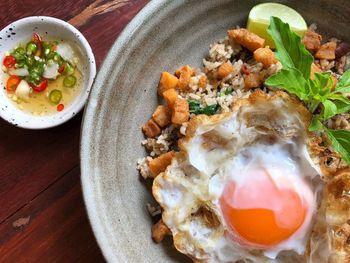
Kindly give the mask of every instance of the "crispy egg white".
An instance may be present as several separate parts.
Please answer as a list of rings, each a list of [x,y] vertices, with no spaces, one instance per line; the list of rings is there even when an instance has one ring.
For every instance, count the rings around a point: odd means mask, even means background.
[[[202,115],[192,118],[187,129],[186,136],[180,143],[180,151],[165,172],[156,177],[153,186],[153,195],[164,210],[162,219],[172,232],[175,246],[179,251],[187,255],[197,262],[235,262],[241,260],[250,260],[254,262],[306,262],[310,235],[320,199],[320,190],[322,186],[319,167],[311,160],[307,147],[310,136],[307,131],[310,116],[306,109],[282,91],[270,96],[256,91],[248,99],[237,102],[232,112],[215,115],[210,117]],[[272,225],[268,229],[264,225],[269,220]],[[275,221],[270,220],[274,214]]]

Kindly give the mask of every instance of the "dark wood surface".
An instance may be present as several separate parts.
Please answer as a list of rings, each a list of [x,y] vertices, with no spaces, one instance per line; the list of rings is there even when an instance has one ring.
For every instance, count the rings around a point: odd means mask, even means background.
[[[82,112],[67,123],[55,128],[39,131],[26,130],[14,127],[0,119],[0,262],[103,262],[104,260],[96,242],[89,224],[83,201],[80,183],[79,152],[80,129],[82,117]],[[144,0],[80,0],[68,1],[46,0],[0,0],[0,28],[18,19],[33,15],[43,15],[56,17],[69,22],[78,28],[85,36],[89,42],[95,55],[98,69],[110,47],[118,35],[125,26],[148,1]]]

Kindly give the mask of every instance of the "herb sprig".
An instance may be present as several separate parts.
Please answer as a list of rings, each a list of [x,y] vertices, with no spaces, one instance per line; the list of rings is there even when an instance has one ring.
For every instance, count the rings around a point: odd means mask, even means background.
[[[338,114],[346,112],[350,110],[350,101],[343,93],[350,93],[350,70],[346,71],[339,80],[334,89],[331,73],[326,72],[311,74],[311,68],[313,61],[313,57],[305,48],[301,41],[300,37],[290,30],[289,24],[282,22],[278,17],[271,17],[268,32],[274,41],[276,48],[276,56],[283,66],[282,70],[271,76],[265,82],[266,86],[277,87],[295,95],[306,104],[310,112],[314,114],[313,118],[309,127],[309,131],[316,131],[325,133],[333,147],[350,166],[350,131],[344,130],[332,130],[327,128],[323,124],[326,120]]]

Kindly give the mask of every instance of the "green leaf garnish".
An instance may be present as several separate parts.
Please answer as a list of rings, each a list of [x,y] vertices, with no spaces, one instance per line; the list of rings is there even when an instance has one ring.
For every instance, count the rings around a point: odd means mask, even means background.
[[[220,106],[217,104],[213,104],[215,105],[210,105],[203,108],[202,113],[202,114],[209,115],[213,115],[219,110]]]
[[[202,107],[199,101],[193,100],[188,100],[189,105],[189,109],[190,113],[192,113],[196,115],[202,114],[209,115],[214,115],[219,110],[220,106],[217,104],[211,105],[204,107]]]
[[[321,73],[315,73],[314,76],[314,80],[310,79],[310,81],[314,83],[314,85],[318,86],[318,92],[313,95],[315,95],[319,94],[323,96],[324,96],[330,93],[333,85],[333,81],[331,77],[331,73],[327,72],[323,72]]]
[[[330,100],[325,100],[323,103],[324,108],[323,111],[323,117],[324,119],[328,119],[332,117],[337,114],[337,108],[336,104],[335,104]]]
[[[190,113],[194,113],[195,115],[195,112],[199,111],[201,108],[200,102],[195,100],[188,100],[189,105],[189,109]]]
[[[347,70],[341,77],[335,89],[335,92],[342,93],[350,93],[350,70]]]
[[[267,30],[270,35],[274,41],[277,50],[276,55],[278,59],[282,64],[284,68],[296,68],[301,72],[305,79],[307,79],[310,77],[311,65],[313,61],[313,57],[305,48],[301,41],[300,37],[296,34],[290,30],[288,23],[283,23],[280,18],[274,17],[270,17],[270,25]]]
[[[323,129],[324,127],[322,123],[320,121],[318,117],[319,116],[315,116],[313,117],[308,130],[312,132],[319,131]]]
[[[311,66],[313,61],[313,57],[305,48],[301,41],[300,37],[290,30],[289,24],[282,22],[278,17],[271,17],[268,31],[275,43],[276,49],[276,56],[283,66],[282,70],[271,76],[265,82],[266,85],[282,89],[296,96],[306,104],[312,114],[321,106],[322,110],[320,114],[314,116],[309,127],[309,131],[316,132],[323,132],[328,135],[329,140],[333,147],[350,166],[350,131],[344,130],[329,130],[321,123],[338,114],[350,111],[350,100],[342,93],[350,93],[350,70],[346,71],[339,80],[333,92],[333,81],[331,73],[327,72],[319,73],[315,73],[313,79],[310,78]]]
[[[344,130],[334,130],[326,129],[326,132],[331,143],[335,151],[338,152],[347,164],[350,165],[350,154],[349,156],[350,148],[350,131]]]
[[[302,74],[300,71],[294,68],[289,68],[287,69],[283,69],[274,75],[270,76],[265,82],[265,84],[269,86],[278,87],[287,91],[292,94],[296,95],[297,96],[301,99],[303,100],[307,98],[307,83]]]
[[[337,114],[339,114],[347,112],[350,110],[350,104],[346,102],[339,100],[337,101],[333,101],[334,103],[337,107]]]

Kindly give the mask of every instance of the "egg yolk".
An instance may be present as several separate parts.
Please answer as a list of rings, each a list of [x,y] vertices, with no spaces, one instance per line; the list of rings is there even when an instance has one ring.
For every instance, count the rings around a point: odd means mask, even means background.
[[[256,170],[253,175],[249,177],[249,181],[238,187],[232,180],[226,184],[220,200],[220,205],[226,222],[235,235],[233,235],[240,243],[249,244],[255,244],[259,246],[268,247],[275,245],[287,239],[297,231],[303,223],[306,216],[307,208],[301,197],[294,190],[288,189],[279,189],[265,170]]]

